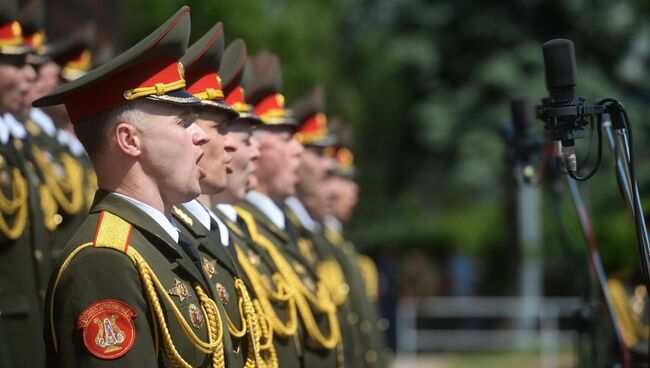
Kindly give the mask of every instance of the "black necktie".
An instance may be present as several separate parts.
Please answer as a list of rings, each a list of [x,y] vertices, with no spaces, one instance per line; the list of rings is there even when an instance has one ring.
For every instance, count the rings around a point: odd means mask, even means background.
[[[192,243],[183,233],[179,231],[179,238],[178,243],[179,245],[187,255],[195,264],[201,270],[200,256],[196,248]]]
[[[212,233],[220,243],[222,243],[218,224],[215,219],[211,216],[210,217],[210,233]],[[231,255],[231,256],[236,258],[236,255],[229,236],[229,244],[222,244],[227,250]]]

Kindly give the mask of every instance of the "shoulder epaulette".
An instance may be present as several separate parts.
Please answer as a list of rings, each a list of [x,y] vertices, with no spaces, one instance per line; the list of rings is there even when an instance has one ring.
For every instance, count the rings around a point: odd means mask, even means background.
[[[93,247],[98,248],[102,247],[111,248],[127,254],[132,229],[132,225],[118,216],[106,211],[101,211],[99,218],[96,233],[93,242]]]

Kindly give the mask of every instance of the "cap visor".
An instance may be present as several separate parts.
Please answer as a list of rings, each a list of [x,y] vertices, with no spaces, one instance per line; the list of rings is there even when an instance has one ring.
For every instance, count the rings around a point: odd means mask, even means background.
[[[240,117],[240,114],[223,100],[200,100],[204,107],[205,106],[212,107],[225,112],[228,114],[228,120],[236,119]]]

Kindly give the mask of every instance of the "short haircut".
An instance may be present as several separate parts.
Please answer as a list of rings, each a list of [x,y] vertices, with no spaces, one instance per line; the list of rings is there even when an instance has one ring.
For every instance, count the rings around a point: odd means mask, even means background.
[[[115,127],[118,123],[123,122],[128,123],[136,127],[141,127],[142,117],[142,113],[140,109],[140,101],[136,100],[89,117],[74,124],[74,130],[77,137],[84,147],[91,160],[96,164],[103,151],[102,148],[110,144],[113,137]]]

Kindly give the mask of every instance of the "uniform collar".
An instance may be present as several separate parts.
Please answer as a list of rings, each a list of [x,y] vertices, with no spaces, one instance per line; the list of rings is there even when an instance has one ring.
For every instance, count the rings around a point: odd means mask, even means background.
[[[331,215],[327,215],[326,217],[325,215],[323,222],[325,226],[334,230],[340,233],[343,231],[343,224],[335,217]]]
[[[311,232],[318,232],[322,226],[320,224],[313,220],[304,206],[304,204],[296,197],[293,196],[286,199],[285,203],[294,213],[296,215],[303,226],[304,227]]]
[[[141,210],[145,213],[165,230],[165,231],[174,241],[178,243],[179,237],[179,233],[177,227],[162,213],[156,209],[144,203],[123,194],[117,193],[112,193],[117,196],[127,201],[135,206]]]
[[[8,125],[4,121],[0,115],[0,142],[4,145],[8,143],[9,142],[10,134],[10,129]]]
[[[55,136],[57,130],[55,125],[52,119],[42,110],[38,108],[32,108],[30,112],[30,119],[44,131],[47,135],[51,137]]]
[[[3,119],[9,128],[11,135],[15,138],[22,139],[26,138],[26,130],[22,124],[16,120],[16,118],[10,113],[6,113],[3,115]]]
[[[69,148],[72,153],[77,157],[79,157],[85,154],[85,150],[83,146],[76,136],[69,132],[65,130],[59,130],[56,135],[57,137],[57,141],[61,144]]]
[[[217,207],[230,221],[235,222],[237,221],[237,215],[235,207],[230,204],[217,204],[216,208]]]
[[[212,231],[211,219],[215,221],[217,225],[219,232],[221,242],[224,246],[228,246],[229,240],[228,230],[226,226],[213,212],[202,205],[197,199],[191,201],[182,205],[193,215],[194,215],[205,228]]]
[[[283,230],[285,229],[285,215],[275,202],[269,197],[265,195],[255,191],[249,191],[246,195],[246,199],[268,217],[271,222],[280,229]]]

